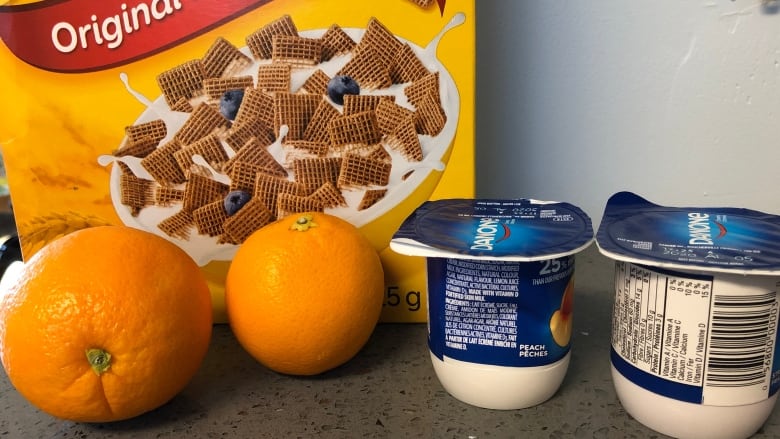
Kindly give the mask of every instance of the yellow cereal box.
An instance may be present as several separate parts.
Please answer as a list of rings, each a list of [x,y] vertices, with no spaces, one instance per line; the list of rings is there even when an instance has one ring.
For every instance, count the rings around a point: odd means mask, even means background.
[[[4,100],[0,122],[0,143],[24,258],[28,258],[46,243],[73,230],[104,224],[122,224],[152,232],[181,246],[200,264],[211,285],[216,322],[226,322],[223,281],[232,256],[247,236],[275,219],[301,211],[318,210],[338,215],[360,228],[381,254],[386,274],[386,299],[383,322],[425,322],[425,261],[395,254],[388,249],[389,239],[404,219],[424,200],[474,196],[474,121],[475,13],[473,0],[389,0],[385,1],[303,0],[68,0],[60,1],[0,0],[0,73]]]

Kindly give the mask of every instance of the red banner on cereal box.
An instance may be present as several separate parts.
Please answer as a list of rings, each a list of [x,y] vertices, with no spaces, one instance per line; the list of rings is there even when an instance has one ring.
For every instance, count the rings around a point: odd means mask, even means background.
[[[22,5],[0,7],[0,38],[12,53],[25,62],[42,69],[59,72],[89,72],[117,66],[146,57],[194,37],[272,0],[193,1],[189,0],[50,0]]]

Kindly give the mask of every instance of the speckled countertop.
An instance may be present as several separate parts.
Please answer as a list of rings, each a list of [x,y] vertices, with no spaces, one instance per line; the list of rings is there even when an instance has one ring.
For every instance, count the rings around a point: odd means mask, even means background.
[[[609,371],[609,338],[611,303],[612,262],[598,253],[594,244],[577,258],[575,301],[575,323],[571,364],[566,378],[557,394],[541,405],[523,410],[497,411],[478,408],[459,402],[444,391],[433,372],[426,345],[426,326],[422,324],[381,324],[364,350],[345,366],[315,378],[299,378],[279,375],[265,369],[245,353],[224,324],[215,327],[210,351],[199,373],[184,391],[163,407],[131,420],[108,424],[80,424],[58,420],[36,410],[13,389],[4,373],[0,374],[0,438],[49,438],[184,437],[193,438],[252,437],[292,438],[297,437],[344,437],[503,438],[664,438],[626,415],[615,395]],[[771,418],[754,438],[780,438],[780,408],[776,408]]]

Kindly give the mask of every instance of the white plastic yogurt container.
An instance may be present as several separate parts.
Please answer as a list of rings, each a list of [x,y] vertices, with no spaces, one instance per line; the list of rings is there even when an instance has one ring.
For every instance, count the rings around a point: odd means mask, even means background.
[[[615,260],[615,277],[611,345],[612,374],[617,395],[627,412],[640,422],[661,433],[680,438],[746,438],[756,432],[772,413],[780,386],[780,362],[778,358],[778,286],[780,282],[780,217],[746,209],[730,208],[667,207],[654,204],[630,192],[620,192],[609,198],[597,236],[597,245],[603,254]]]
[[[572,326],[574,256],[593,242],[591,219],[578,208],[566,203],[537,201],[529,199],[503,200],[451,199],[425,202],[403,223],[391,240],[390,249],[401,254],[427,257],[428,340],[431,359],[436,375],[447,392],[459,400],[479,407],[504,410],[525,408],[542,403],[554,395],[563,381],[569,364]]]

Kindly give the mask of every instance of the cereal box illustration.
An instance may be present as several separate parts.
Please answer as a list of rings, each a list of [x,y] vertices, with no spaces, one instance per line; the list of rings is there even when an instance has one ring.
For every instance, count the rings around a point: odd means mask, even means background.
[[[5,100],[0,121],[0,143],[24,258],[28,258],[48,242],[75,229],[105,224],[122,224],[157,234],[179,245],[201,266],[211,285],[215,321],[225,322],[223,282],[233,254],[250,233],[279,218],[304,211],[322,211],[342,217],[361,229],[380,253],[386,273],[386,301],[381,320],[388,322],[425,322],[425,268],[420,259],[397,255],[387,248],[392,234],[416,207],[430,199],[474,196],[473,122],[475,17],[473,0],[316,1],[294,0],[152,0],[60,1],[0,0],[0,69]]]

